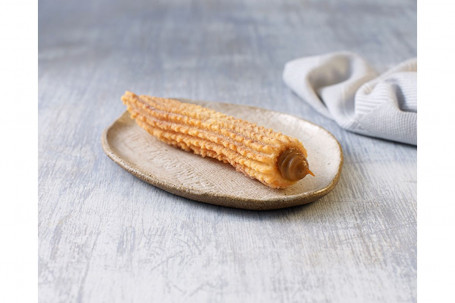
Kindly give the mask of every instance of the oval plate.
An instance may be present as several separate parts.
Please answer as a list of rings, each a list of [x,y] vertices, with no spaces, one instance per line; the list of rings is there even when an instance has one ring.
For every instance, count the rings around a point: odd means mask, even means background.
[[[332,190],[338,181],[343,161],[342,147],[331,133],[319,126],[291,115],[249,106],[232,104],[178,99],[182,101],[198,104],[275,130],[300,140],[308,151],[308,161],[315,178],[309,175],[290,187],[285,189],[278,190],[269,188],[257,181],[249,178],[237,171],[231,166],[209,158],[204,158],[178,149],[161,142],[149,134],[135,123],[126,112],[104,131],[102,137],[102,145],[105,152],[110,158],[126,170],[142,180],[171,193],[194,200],[217,205],[237,208],[259,210],[276,209],[300,205],[312,202],[325,195]]]

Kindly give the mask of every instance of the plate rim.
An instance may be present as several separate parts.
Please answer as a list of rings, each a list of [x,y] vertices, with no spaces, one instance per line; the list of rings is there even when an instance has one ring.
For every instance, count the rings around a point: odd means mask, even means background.
[[[324,128],[314,123],[290,114],[249,105],[237,104],[221,102],[199,101],[183,98],[174,98],[185,102],[203,105],[214,103],[229,106],[240,106],[256,110],[260,110],[278,113],[284,115],[303,121],[325,131],[337,144],[340,155],[340,160],[338,164],[336,175],[327,186],[316,191],[292,195],[286,195],[278,198],[276,197],[257,199],[247,197],[243,198],[226,195],[226,194],[195,192],[185,187],[172,186],[166,182],[161,181],[158,177],[145,173],[141,168],[125,160],[114,151],[108,139],[109,132],[119,123],[125,123],[121,120],[129,119],[131,123],[135,121],[129,117],[128,111],[123,112],[115,121],[103,130],[101,137],[102,148],[108,157],[124,169],[136,177],[152,185],[175,195],[205,203],[228,207],[256,210],[266,210],[286,208],[294,206],[306,204],[317,200],[330,192],[338,183],[341,173],[344,160],[343,150],[339,142],[334,135]],[[224,200],[237,201],[234,204]]]

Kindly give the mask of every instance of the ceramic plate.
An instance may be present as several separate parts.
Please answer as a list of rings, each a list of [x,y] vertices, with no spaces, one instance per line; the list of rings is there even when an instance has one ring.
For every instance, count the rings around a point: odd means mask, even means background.
[[[299,139],[308,151],[308,161],[315,178],[309,175],[287,189],[271,189],[259,182],[243,175],[230,166],[212,159],[202,157],[177,149],[159,141],[137,125],[126,112],[104,131],[102,137],[102,145],[104,150],[109,157],[123,168],[137,177],[153,185],[171,193],[194,200],[212,204],[230,207],[259,210],[276,209],[304,204],[314,201],[330,192],[338,182],[343,160],[342,150],[336,138],[326,130],[319,126],[291,115],[249,106],[180,99],[180,100],[197,104],[276,130]]]

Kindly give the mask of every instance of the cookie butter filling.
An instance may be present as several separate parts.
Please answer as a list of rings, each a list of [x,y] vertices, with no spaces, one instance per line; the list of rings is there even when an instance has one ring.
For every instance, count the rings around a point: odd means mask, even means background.
[[[277,160],[277,165],[282,177],[286,179],[291,181],[295,181],[299,180],[303,178],[308,174],[313,175],[313,174],[309,169],[308,162],[306,158],[300,150],[294,148],[290,148],[281,153]]]

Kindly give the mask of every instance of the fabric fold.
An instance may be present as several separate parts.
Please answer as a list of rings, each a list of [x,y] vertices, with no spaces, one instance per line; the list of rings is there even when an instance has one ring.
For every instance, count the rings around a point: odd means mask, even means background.
[[[323,115],[334,120],[342,127],[350,131],[369,136],[415,145],[417,144],[417,59],[411,59],[400,64],[381,75],[372,68],[365,59],[353,53],[347,52],[338,52],[318,56],[306,57],[291,61],[286,64],[283,74],[283,80],[297,95],[307,102],[317,111]]]

